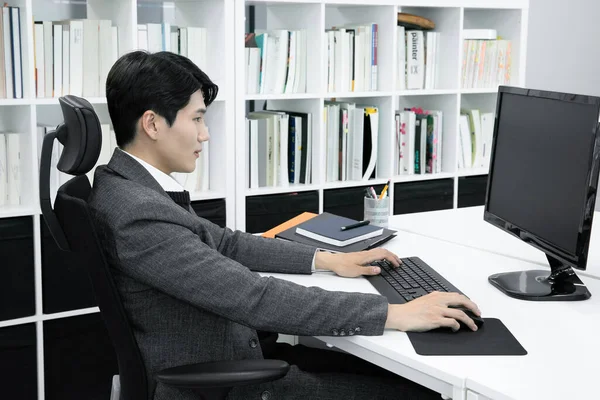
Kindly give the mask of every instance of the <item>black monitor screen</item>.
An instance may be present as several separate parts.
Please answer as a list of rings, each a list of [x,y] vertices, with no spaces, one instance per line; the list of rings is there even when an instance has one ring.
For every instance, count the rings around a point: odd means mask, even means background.
[[[588,185],[587,178],[593,144],[595,126],[598,121],[598,107],[594,105],[507,93],[502,93],[499,108],[494,156],[487,206],[489,212],[571,254],[575,254],[579,228],[582,221]]]

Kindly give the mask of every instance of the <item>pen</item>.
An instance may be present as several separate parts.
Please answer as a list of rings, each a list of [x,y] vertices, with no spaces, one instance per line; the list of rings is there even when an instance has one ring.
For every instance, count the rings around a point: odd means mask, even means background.
[[[379,199],[383,199],[390,183],[390,180],[388,180],[381,193]]]
[[[375,191],[373,187],[372,186],[368,188],[370,189],[370,190],[374,199],[377,199],[377,196]]]
[[[365,220],[357,223],[345,226],[342,226],[340,230],[343,231],[349,230],[355,228],[357,228],[363,226],[369,225],[370,221],[369,220]]]

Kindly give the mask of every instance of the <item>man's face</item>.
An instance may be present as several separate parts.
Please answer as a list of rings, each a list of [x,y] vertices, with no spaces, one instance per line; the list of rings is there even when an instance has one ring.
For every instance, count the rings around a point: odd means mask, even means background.
[[[160,159],[161,169],[168,174],[175,172],[189,173],[195,170],[196,165],[196,161],[202,148],[202,142],[209,140],[209,136],[208,129],[205,123],[205,118],[206,108],[201,91],[193,93],[187,106],[179,111],[172,126],[169,127],[167,123],[163,120],[159,128],[163,131],[159,136],[158,150]]]

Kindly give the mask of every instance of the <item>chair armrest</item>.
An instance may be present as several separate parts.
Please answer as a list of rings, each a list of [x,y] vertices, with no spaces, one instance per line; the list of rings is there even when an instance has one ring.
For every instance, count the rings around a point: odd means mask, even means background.
[[[154,376],[157,381],[169,386],[180,388],[198,389],[203,388],[223,388],[262,383],[278,379],[286,375],[290,367],[288,363],[280,360],[264,359],[259,359],[255,360],[245,360],[223,361],[184,365],[165,369],[159,372]]]

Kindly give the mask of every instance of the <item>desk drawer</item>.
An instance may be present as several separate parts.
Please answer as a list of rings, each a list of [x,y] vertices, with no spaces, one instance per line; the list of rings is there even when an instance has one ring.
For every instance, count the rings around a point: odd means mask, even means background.
[[[448,209],[453,208],[453,199],[454,183],[453,179],[440,179],[434,180],[400,183],[396,183],[394,189],[394,215]]]
[[[304,212],[308,212],[319,213],[319,195],[318,191],[309,191],[307,192],[295,192],[273,195],[251,196],[246,198],[246,224],[245,231],[251,233],[264,232]]]
[[[479,175],[481,176],[460,177],[458,181],[458,208],[463,207],[480,206],[485,204],[485,197],[487,186],[488,175]]]

